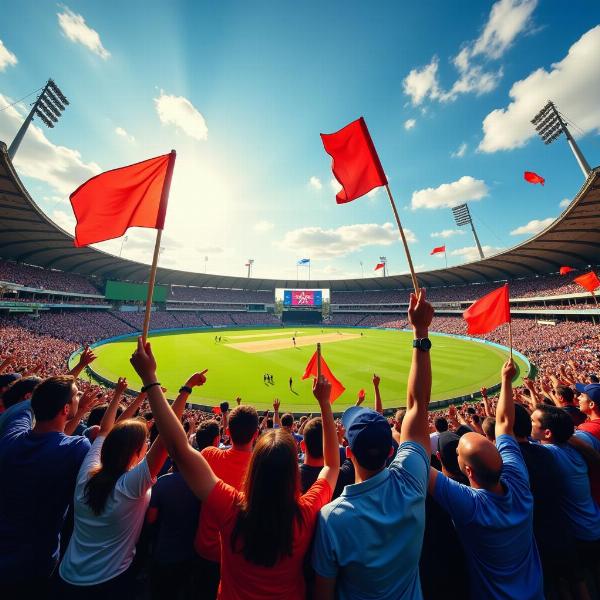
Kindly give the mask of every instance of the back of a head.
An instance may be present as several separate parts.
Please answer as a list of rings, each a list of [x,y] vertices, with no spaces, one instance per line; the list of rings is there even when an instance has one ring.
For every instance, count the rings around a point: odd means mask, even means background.
[[[495,440],[495,431],[496,419],[493,417],[487,417],[483,420],[482,427],[483,431],[486,437],[490,440]]]
[[[574,393],[573,389],[567,386],[562,385],[558,385],[556,388],[556,393],[560,396],[564,403],[569,404],[573,404],[574,398]]]
[[[52,376],[38,384],[34,389],[31,400],[31,405],[36,421],[41,422],[51,421],[63,410],[64,406],[70,403],[73,396],[74,378],[71,376]]]
[[[281,426],[284,427],[288,428],[292,428],[294,423],[294,418],[292,414],[288,413],[285,413],[281,418]]]
[[[42,382],[41,378],[34,376],[29,376],[15,380],[2,395],[2,401],[6,410],[11,406],[27,399],[27,395],[32,393],[36,386]]]
[[[384,467],[392,448],[392,433],[386,418],[377,412],[370,409],[359,407],[351,407],[343,413],[342,420],[346,433],[346,438],[352,454],[358,465],[367,471],[375,472],[380,470]]]
[[[531,436],[532,430],[531,416],[528,412],[522,405],[515,403],[515,417],[513,430],[516,438],[527,438]]]
[[[229,432],[232,441],[234,445],[245,445],[251,442],[258,430],[259,421],[256,409],[248,405],[239,405],[231,411],[228,422]]]
[[[305,448],[306,448],[306,452],[311,458],[318,459],[323,458],[323,434],[322,421],[321,417],[317,417],[310,420],[305,426],[303,431]]]
[[[500,479],[503,464],[502,459],[494,443],[477,433],[471,432],[462,435],[459,444],[459,465],[461,460],[471,468],[473,478],[484,488],[488,489],[497,485]],[[461,470],[465,471],[461,464]]]
[[[448,421],[443,417],[437,417],[434,422],[434,426],[437,432],[441,433],[447,431],[448,429]]]
[[[540,414],[540,424],[542,429],[549,429],[552,433],[553,439],[553,443],[558,444],[566,443],[574,433],[574,426],[572,418],[566,411],[561,408],[544,404],[538,404],[536,409]]]
[[[459,465],[456,450],[460,440],[459,436],[452,432],[447,431],[441,433],[437,440],[437,444],[440,462],[446,471],[456,480],[462,480],[463,478]]]
[[[406,409],[398,409],[395,414],[394,419],[394,429],[399,433],[401,433],[402,424],[404,419],[406,415]]]
[[[96,406],[91,410],[86,422],[87,427],[91,427],[97,425],[99,425],[108,407],[108,403],[103,403],[103,404]],[[119,404],[116,415],[117,417],[121,415],[123,411],[123,409]]]
[[[212,419],[200,423],[197,429],[195,436],[197,446],[199,451],[214,444],[215,439],[219,437],[220,429],[219,423],[216,420]]]

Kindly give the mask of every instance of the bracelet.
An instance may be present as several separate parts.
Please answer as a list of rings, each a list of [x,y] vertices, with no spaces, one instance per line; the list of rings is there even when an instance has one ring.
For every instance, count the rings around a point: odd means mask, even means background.
[[[179,393],[184,393],[191,394],[193,390],[192,389],[190,386],[184,385],[179,389]]]
[[[159,382],[153,382],[151,383],[146,385],[141,388],[141,392],[144,393],[148,391],[151,387],[157,386],[161,386],[161,383]]]

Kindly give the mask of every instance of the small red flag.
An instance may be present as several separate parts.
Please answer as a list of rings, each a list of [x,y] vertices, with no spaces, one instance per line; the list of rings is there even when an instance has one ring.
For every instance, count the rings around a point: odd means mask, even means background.
[[[220,407],[218,406],[211,408],[211,412],[217,415],[220,415],[222,412]]]
[[[510,321],[509,292],[508,284],[484,296],[475,302],[463,313],[463,317],[467,323],[467,333],[472,334],[484,334],[489,332],[501,325]]]
[[[384,268],[385,264],[386,263],[379,263],[375,266],[374,270],[376,271],[380,269]]]
[[[175,152],[170,153],[134,164],[102,173],[88,180],[69,196],[77,222],[75,233],[74,246],[79,247],[120,237],[131,227],[163,229],[166,213],[170,180],[175,159]]]
[[[446,247],[444,244],[443,246],[437,247],[436,247],[431,251],[430,255],[433,255],[439,253],[445,253],[446,251]]]
[[[581,286],[590,292],[592,292],[600,286],[600,281],[594,271],[590,272],[582,275],[575,278],[573,281]]]
[[[565,275],[575,270],[575,269],[572,268],[568,266],[564,266],[560,267],[560,275]]]
[[[331,405],[345,390],[343,385],[333,374],[326,363],[323,357],[321,355],[321,374],[331,383],[331,390],[330,401]],[[310,377],[317,378],[317,367],[318,353],[316,350],[306,367],[305,372],[302,378],[304,380]]]
[[[320,134],[325,150],[332,158],[332,170],[335,177],[343,188],[336,196],[336,202],[340,204],[349,202],[366,194],[374,188],[386,185],[388,182],[363,117],[360,117],[337,132],[332,134]]]
[[[525,171],[524,174],[524,179],[528,182],[534,184],[540,184],[543,186],[545,182],[545,179],[539,175],[533,172]]]

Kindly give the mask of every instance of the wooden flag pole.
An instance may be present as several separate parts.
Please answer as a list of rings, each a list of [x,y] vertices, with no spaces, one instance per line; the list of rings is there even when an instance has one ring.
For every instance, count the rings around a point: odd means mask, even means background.
[[[405,252],[415,293],[419,294],[419,285],[416,276],[407,242],[395,203],[388,184],[386,184],[385,187],[387,191],[398,227]]]
[[[512,362],[513,358],[513,344],[512,331],[511,322],[509,319],[508,324],[509,345],[510,349],[510,359]]]
[[[594,291],[593,289],[591,292],[591,294],[594,300],[596,306],[598,306],[598,301]]]
[[[317,380],[319,381],[321,377],[321,344],[317,342]]]

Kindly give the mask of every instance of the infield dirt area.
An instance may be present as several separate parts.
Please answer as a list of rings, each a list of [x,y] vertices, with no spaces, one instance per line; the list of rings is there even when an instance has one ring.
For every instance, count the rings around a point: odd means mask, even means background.
[[[228,346],[247,353],[258,353],[293,348],[292,336],[288,336],[286,339],[264,340],[226,344]],[[310,336],[304,336],[296,338],[296,347],[315,345],[319,342],[322,343],[331,343],[351,340],[360,337],[360,334],[346,333],[335,333],[331,334],[325,334]]]

